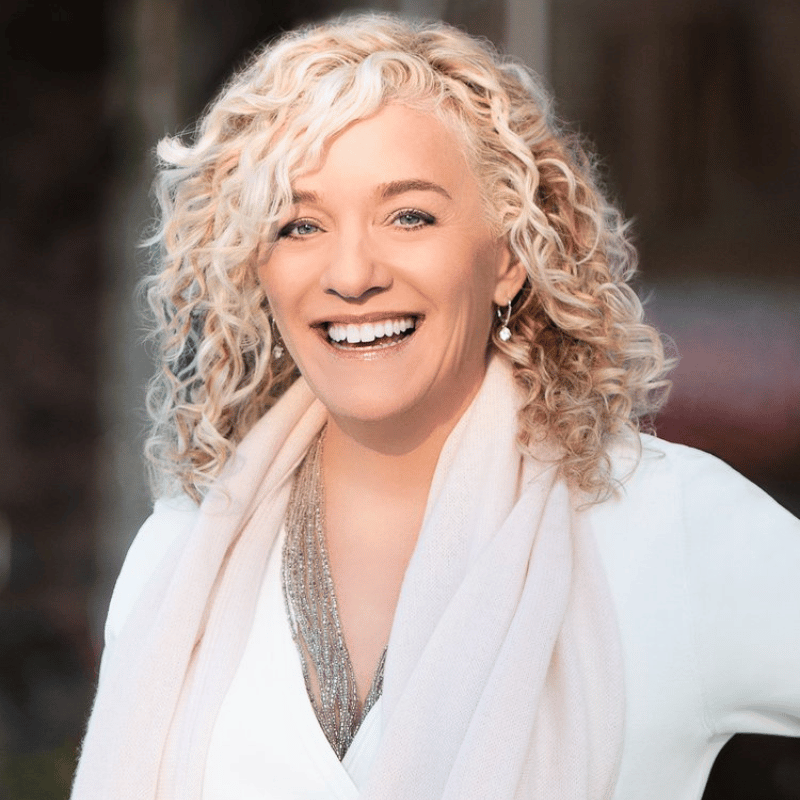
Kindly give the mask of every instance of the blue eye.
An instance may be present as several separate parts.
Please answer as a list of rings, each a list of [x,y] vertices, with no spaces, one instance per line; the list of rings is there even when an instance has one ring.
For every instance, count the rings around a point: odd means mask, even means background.
[[[429,214],[416,210],[403,210],[394,216],[392,222],[395,226],[407,229],[414,229],[426,226],[431,225],[435,222],[435,218]]]
[[[289,223],[280,229],[278,234],[278,238],[301,238],[306,237],[320,230],[319,226],[307,220],[297,220]]]

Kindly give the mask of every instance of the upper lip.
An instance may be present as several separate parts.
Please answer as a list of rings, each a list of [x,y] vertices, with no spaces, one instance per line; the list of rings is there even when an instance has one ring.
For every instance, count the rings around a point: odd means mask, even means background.
[[[383,312],[373,312],[365,314],[338,314],[323,318],[311,323],[311,327],[319,327],[334,324],[353,324],[357,325],[397,319],[409,318],[413,318],[418,321],[422,316],[421,314],[407,311],[387,311]]]

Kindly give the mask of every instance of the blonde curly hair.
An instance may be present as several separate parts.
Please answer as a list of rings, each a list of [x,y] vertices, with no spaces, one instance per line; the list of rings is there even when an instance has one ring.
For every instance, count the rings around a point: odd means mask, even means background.
[[[226,86],[201,119],[192,144],[171,137],[160,142],[156,193],[162,212],[155,243],[157,270],[144,284],[155,324],[159,368],[149,387],[147,403],[154,424],[145,448],[156,495],[182,490],[198,500],[226,463],[238,442],[293,381],[298,372],[288,355],[275,360],[270,312],[256,273],[256,255],[274,241],[280,216],[291,202],[291,180],[320,162],[327,142],[353,121],[371,116],[389,102],[432,112],[458,133],[483,191],[493,224],[526,269],[527,279],[512,308],[510,341],[492,337],[492,345],[507,356],[526,398],[518,420],[523,448],[545,435],[555,438],[564,453],[560,468],[572,484],[600,499],[612,490],[608,444],[611,437],[632,432],[665,401],[669,383],[663,378],[670,365],[657,332],[643,322],[642,304],[628,283],[636,269],[636,256],[620,214],[602,195],[592,163],[577,140],[557,126],[548,94],[528,68],[498,55],[489,45],[441,22],[411,22],[386,14],[363,14],[289,32],[259,52]]]

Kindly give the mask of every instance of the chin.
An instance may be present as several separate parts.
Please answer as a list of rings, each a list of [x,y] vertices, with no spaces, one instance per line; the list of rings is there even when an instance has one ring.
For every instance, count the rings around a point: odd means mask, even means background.
[[[404,402],[396,396],[392,402],[387,402],[386,392],[378,394],[358,391],[346,398],[320,398],[330,413],[335,417],[353,422],[367,424],[396,423],[402,420],[407,424],[417,417],[421,422],[428,415],[424,407],[420,408],[412,401]]]

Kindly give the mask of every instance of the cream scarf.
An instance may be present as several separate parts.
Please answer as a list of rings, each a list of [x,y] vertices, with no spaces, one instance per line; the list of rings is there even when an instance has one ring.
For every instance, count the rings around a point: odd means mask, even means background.
[[[581,528],[567,489],[545,447],[540,460],[521,456],[515,442],[518,397],[509,366],[495,356],[478,395],[447,440],[437,466],[417,547],[407,570],[390,637],[382,698],[384,729],[374,771],[362,795],[365,800],[474,800],[525,798],[540,800],[603,800],[612,796],[622,741],[623,711],[622,663],[612,603],[591,533]],[[74,800],[201,800],[206,754],[215,717],[245,646],[267,557],[285,514],[294,471],[327,415],[301,379],[243,440],[233,461],[202,504],[192,536],[175,546],[144,590],[103,671],[72,793]]]

